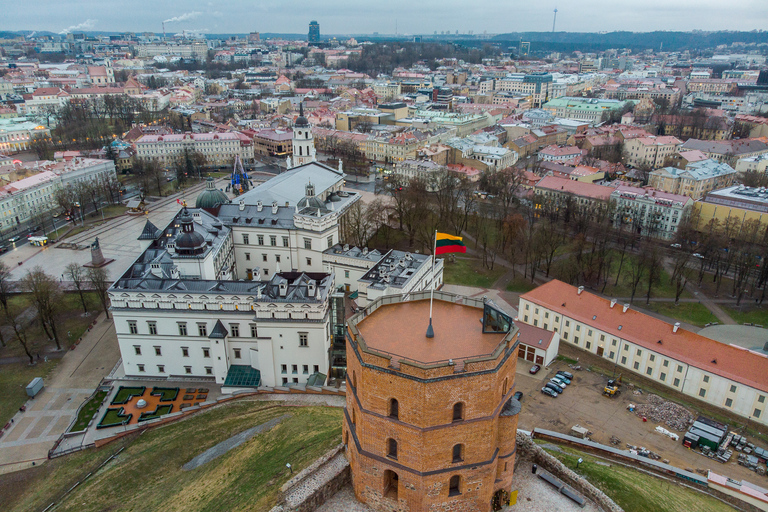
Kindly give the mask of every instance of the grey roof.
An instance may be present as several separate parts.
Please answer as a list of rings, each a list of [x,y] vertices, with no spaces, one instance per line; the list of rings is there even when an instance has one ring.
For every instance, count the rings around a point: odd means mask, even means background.
[[[727,164],[710,159],[699,161],[688,164],[685,169],[680,169],[673,167],[666,167],[661,170],[674,177],[687,175],[696,180],[702,180],[724,175],[732,174],[737,172]],[[658,171],[654,171],[656,174]]]
[[[214,327],[208,337],[214,339],[223,339],[228,336],[228,332],[222,323],[220,319],[217,319],[216,323],[215,323]]]
[[[712,141],[708,140],[689,139],[681,146],[681,151],[686,150],[699,150],[706,153],[711,153],[737,156],[742,154],[746,154],[758,151],[768,151],[768,143],[758,139],[723,140],[721,141],[716,140]]]
[[[417,254],[396,250],[390,250],[380,261],[364,274],[360,280],[370,282],[372,287],[384,288],[388,286],[399,287],[403,287],[413,276],[422,265],[429,261],[430,255]]]
[[[188,293],[222,295],[240,295],[255,302],[315,302],[323,300],[327,293],[333,278],[332,274],[322,273],[311,273],[285,272],[273,275],[269,281],[244,281],[200,280],[157,278],[150,277],[142,278],[132,278],[125,276],[114,283],[110,290],[115,293],[132,291],[172,293]],[[316,294],[312,295],[309,291],[310,284],[316,287]],[[280,284],[285,286],[285,294],[281,295]]]
[[[378,250],[374,249],[369,251],[367,248],[363,249],[356,247],[351,247],[347,245],[343,246],[340,244],[336,244],[322,252],[325,254],[334,255],[375,262],[381,259],[382,255]]]
[[[305,187],[310,180],[314,185],[317,191],[321,193],[330,188],[344,178],[344,174],[335,169],[317,162],[310,163],[294,168],[271,179],[239,197],[247,205],[255,205],[261,200],[265,207],[275,201],[281,206],[287,205],[294,206],[305,196]]]
[[[153,240],[157,239],[161,232],[151,221],[147,220],[141,234],[138,238],[138,240]]]

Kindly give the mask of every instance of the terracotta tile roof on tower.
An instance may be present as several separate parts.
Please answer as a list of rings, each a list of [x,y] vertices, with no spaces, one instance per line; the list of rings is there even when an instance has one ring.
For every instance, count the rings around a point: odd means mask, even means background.
[[[521,300],[526,300],[588,325],[629,341],[649,350],[734,381],[768,392],[768,357],[737,346],[722,343],[681,328],[674,332],[671,324],[630,308],[624,313],[622,304],[618,303],[611,309],[611,301],[587,292],[578,293],[577,288],[557,280],[553,280],[521,296]]]

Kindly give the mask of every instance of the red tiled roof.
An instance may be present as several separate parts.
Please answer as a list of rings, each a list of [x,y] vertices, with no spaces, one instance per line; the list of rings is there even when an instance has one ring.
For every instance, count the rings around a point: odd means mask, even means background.
[[[614,189],[610,187],[583,182],[552,176],[546,176],[536,185],[536,189],[546,189],[560,192],[569,193],[579,196],[606,201],[608,201]]]
[[[525,294],[521,298],[603,331],[611,335],[625,339],[646,349],[693,366],[710,373],[768,392],[768,357],[739,347],[722,343],[681,328],[675,333],[671,324],[630,308],[624,313],[622,304],[618,303],[611,309],[611,301],[585,291],[579,295],[577,288],[557,280],[553,280]]]
[[[515,324],[519,330],[519,342],[528,346],[541,349],[546,351],[549,347],[554,336],[554,332],[549,331],[541,328],[519,322],[515,322]]]

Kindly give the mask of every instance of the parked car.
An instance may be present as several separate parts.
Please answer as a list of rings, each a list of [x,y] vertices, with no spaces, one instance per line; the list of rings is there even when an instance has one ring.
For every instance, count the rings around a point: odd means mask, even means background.
[[[523,393],[520,391],[514,393],[513,398],[517,400],[518,402],[522,402],[523,398]]]
[[[538,365],[534,365],[530,368],[529,373],[532,374],[536,374],[542,368]]]
[[[572,380],[574,377],[572,373],[565,371],[561,370],[556,372],[557,375],[562,375],[569,379],[570,380]]]
[[[564,390],[564,388],[552,382],[546,382],[545,386],[559,394],[561,394]]]
[[[692,256],[696,258],[702,259],[705,257],[699,253],[693,253],[693,255]]]
[[[557,380],[553,379],[549,379],[551,380],[547,382],[554,385],[558,387],[559,389],[558,393],[561,393],[565,391],[566,385]]]
[[[542,393],[551,397],[555,398],[559,395],[558,394],[557,392],[548,387],[543,387],[541,390]]]
[[[556,380],[563,383],[565,386],[570,385],[571,381],[564,376],[558,374],[554,376],[553,375],[552,380]]]
[[[677,243],[674,243],[669,246],[676,249],[680,249],[682,247],[681,244]]]
[[[14,243],[20,240],[21,240],[21,236],[17,235],[18,236],[14,236],[8,239],[9,242]]]

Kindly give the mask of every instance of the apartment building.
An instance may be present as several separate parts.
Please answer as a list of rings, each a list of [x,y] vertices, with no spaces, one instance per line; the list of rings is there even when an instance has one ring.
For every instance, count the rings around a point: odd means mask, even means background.
[[[43,161],[39,162],[28,162],[20,166],[9,163],[9,166],[0,166],[0,171],[24,169],[34,174],[28,177],[15,181],[0,187],[0,228],[7,229],[27,221],[36,216],[50,211],[56,207],[54,196],[58,189],[83,181],[100,181],[116,179],[115,164],[110,160],[75,158],[66,162]]]
[[[665,192],[648,187],[636,187],[624,184],[619,184],[615,191],[611,194],[610,199],[614,206],[615,216],[614,225],[622,224],[632,227],[636,233],[668,240],[674,238],[679,226],[680,222],[692,208],[694,202],[690,197]]]
[[[762,138],[752,138],[732,140],[707,140],[689,139],[680,147],[684,150],[698,150],[704,153],[709,158],[728,165],[734,168],[739,159],[759,156],[760,155],[768,154],[768,139]]]
[[[521,296],[518,309],[518,321],[560,334],[560,342],[588,352],[617,367],[617,372],[631,372],[681,393],[767,426],[766,397],[768,393],[768,375],[764,370],[768,361],[764,355],[737,346],[716,341],[686,330],[630,308],[629,304],[620,304],[615,300],[608,300],[557,280],[553,280]]]
[[[185,150],[198,152],[205,156],[208,165],[224,167],[232,165],[237,155],[245,163],[250,162],[254,155],[254,148],[253,141],[244,134],[237,132],[225,132],[223,133],[196,133],[153,135],[144,135],[135,142],[138,159],[155,161],[164,166],[173,166],[179,156],[183,155]]]
[[[683,169],[672,167],[661,168],[651,172],[649,176],[649,185],[654,188],[669,193],[687,196],[696,200],[700,199],[708,192],[733,185],[738,177],[738,173],[728,165],[709,159],[691,163]]]
[[[573,119],[595,123],[600,122],[604,113],[616,110],[622,110],[629,100],[621,101],[592,98],[574,97],[564,97],[551,100],[542,105],[543,109],[552,113],[557,117],[568,119]]]
[[[675,153],[682,146],[682,141],[674,137],[668,136],[649,136],[629,139],[624,141],[624,149],[626,156],[626,164],[635,167],[648,166],[652,168],[656,168],[664,165],[666,159]]]
[[[205,42],[194,42],[186,44],[164,43],[143,44],[137,46],[138,57],[143,58],[159,56],[174,55],[187,59],[192,59],[200,61],[204,61],[207,57],[208,47]]]

